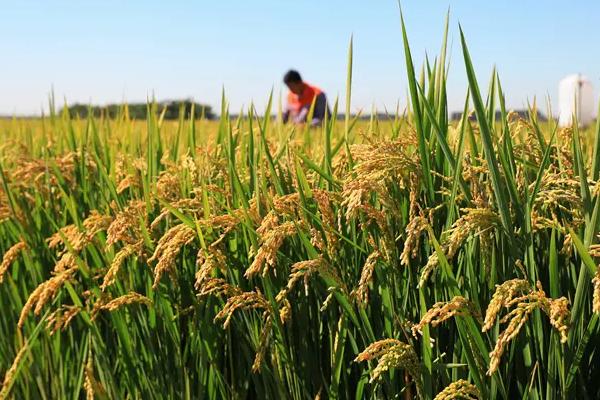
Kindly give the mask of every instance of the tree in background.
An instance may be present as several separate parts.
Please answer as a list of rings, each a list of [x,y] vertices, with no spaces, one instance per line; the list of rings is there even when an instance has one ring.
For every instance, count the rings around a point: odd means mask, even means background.
[[[147,103],[117,104],[109,104],[105,106],[95,106],[80,104],[77,103],[67,107],[69,113],[72,117],[87,118],[90,113],[95,117],[115,118],[127,112],[131,119],[146,119],[149,108]],[[185,117],[189,119],[193,104],[194,108],[194,118],[214,119],[215,115],[211,106],[194,102],[188,99],[181,101],[167,101],[159,103],[157,108],[160,113],[164,112],[164,118],[168,120],[174,120],[179,118],[181,112],[183,112]]]

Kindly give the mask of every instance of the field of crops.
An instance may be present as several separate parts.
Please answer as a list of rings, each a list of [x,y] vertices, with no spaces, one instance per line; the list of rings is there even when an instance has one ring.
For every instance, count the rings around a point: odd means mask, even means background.
[[[129,120],[125,106],[117,118],[80,120],[52,112],[42,120],[0,120],[0,254],[0,399],[152,399],[352,399],[517,399],[599,398],[600,356],[597,351],[600,307],[600,276],[596,266],[600,251],[597,235],[600,216],[600,135],[597,129],[558,129],[554,121],[525,120],[505,109],[500,81],[494,72],[484,95],[478,86],[464,38],[459,52],[470,82],[464,112],[477,117],[449,123],[446,99],[446,38],[438,57],[415,72],[404,30],[411,112],[384,120],[329,120],[320,128],[286,126],[267,117],[275,106],[231,120],[224,100],[220,121],[164,120],[155,105],[147,122]],[[349,67],[347,100],[351,98],[351,71]],[[493,121],[496,109],[502,110],[502,121]]]

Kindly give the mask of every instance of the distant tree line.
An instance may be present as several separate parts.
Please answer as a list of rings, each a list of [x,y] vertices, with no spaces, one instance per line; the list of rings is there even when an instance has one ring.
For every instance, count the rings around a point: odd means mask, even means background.
[[[72,117],[87,118],[90,112],[96,117],[115,118],[124,115],[127,110],[130,119],[146,119],[150,106],[146,103],[115,104],[111,104],[104,106],[93,106],[77,103],[67,107],[69,113]],[[180,116],[180,112],[184,113],[185,118],[189,118],[192,110],[192,104],[194,107],[194,118],[198,119],[202,117],[208,119],[214,119],[215,115],[211,106],[193,102],[189,100],[171,101],[157,103],[156,111],[159,115],[164,111],[164,118],[168,120],[177,120]]]

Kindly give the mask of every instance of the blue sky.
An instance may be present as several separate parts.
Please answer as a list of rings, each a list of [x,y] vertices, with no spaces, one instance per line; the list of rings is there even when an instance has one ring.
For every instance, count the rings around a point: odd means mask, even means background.
[[[263,108],[272,87],[277,95],[282,91],[281,77],[289,67],[297,68],[306,80],[323,88],[329,96],[344,99],[348,42],[354,34],[354,75],[352,109],[394,108],[396,103],[405,104],[407,88],[397,2],[393,0],[292,0],[146,1],[87,0],[83,1],[0,1],[0,42],[2,50],[0,82],[0,114],[28,114],[41,112],[52,86],[59,101],[103,104],[122,101],[143,101],[154,93],[158,100],[190,97],[218,108],[222,86],[234,111],[252,102]],[[535,96],[542,102],[547,94],[557,104],[557,87],[560,77],[579,71],[590,78],[596,89],[600,86],[600,53],[596,50],[600,39],[597,18],[600,14],[600,1],[484,1],[405,0],[402,4],[415,63],[420,64],[425,54],[436,55],[440,47],[445,13],[450,6],[451,69],[448,91],[450,110],[461,109],[466,87],[457,23],[462,23],[479,79],[486,85],[493,66],[498,68],[510,107],[519,108]]]

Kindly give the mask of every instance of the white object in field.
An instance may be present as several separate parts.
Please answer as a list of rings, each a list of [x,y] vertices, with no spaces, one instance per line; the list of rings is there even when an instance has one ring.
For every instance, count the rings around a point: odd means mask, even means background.
[[[573,123],[573,116],[576,115],[579,126],[587,126],[592,122],[594,110],[593,89],[591,82],[588,78],[580,74],[573,74],[562,79],[559,84],[559,125],[563,127],[570,127]]]

